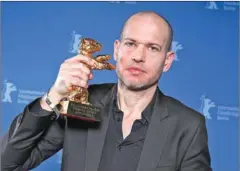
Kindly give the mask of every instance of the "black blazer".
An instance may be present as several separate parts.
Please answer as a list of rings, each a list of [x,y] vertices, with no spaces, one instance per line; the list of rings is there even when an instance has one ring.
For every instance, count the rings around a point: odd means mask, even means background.
[[[117,86],[114,84],[102,84],[100,85],[91,85],[89,88],[89,99],[91,103],[102,108],[101,114],[102,118],[102,124],[97,127],[88,123],[68,118],[68,119],[61,118],[54,120],[53,114],[45,113],[43,111],[39,113],[30,113],[29,108],[34,102],[26,106],[23,112],[14,119],[6,136],[2,145],[2,171],[25,171],[36,167],[42,162],[50,157],[63,148],[62,171],[97,171],[100,160],[109,119],[108,111],[110,102],[113,96],[113,90]],[[154,109],[137,169],[136,171],[211,171],[207,132],[205,122],[205,118],[198,112],[186,106],[177,100],[164,95],[158,88]]]

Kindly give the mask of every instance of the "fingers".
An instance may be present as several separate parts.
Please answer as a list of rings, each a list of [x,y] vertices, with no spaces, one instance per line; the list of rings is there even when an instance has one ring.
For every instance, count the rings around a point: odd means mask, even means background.
[[[81,78],[82,79],[86,81],[89,81],[87,80],[92,79],[93,75],[92,73],[88,73],[84,72],[81,68],[69,68],[69,69],[64,71],[64,73],[66,76],[67,77],[68,75]]]
[[[90,73],[89,78],[90,80],[93,79],[93,75],[94,74]]]
[[[88,81],[86,80],[81,79],[81,78],[70,75],[64,77],[65,80],[64,81],[67,88],[68,86],[68,88],[73,86],[77,86],[85,88],[88,88]]]
[[[85,64],[81,63],[75,63],[71,64],[67,64],[67,69],[70,70],[75,71],[73,70],[78,70],[85,73],[85,74],[89,75],[91,72],[91,71]]]
[[[85,64],[79,63],[75,63],[71,64],[67,63],[64,63],[61,68],[60,72],[64,75],[66,76],[68,75],[75,76],[81,78],[85,80],[92,79],[92,75],[91,71],[87,66],[86,68]]]
[[[54,86],[56,90],[59,94],[63,94],[66,95],[69,90],[70,87],[74,86],[78,86],[84,88],[88,88],[88,81],[93,78],[93,73],[92,75],[90,68],[87,66],[93,66],[94,64],[94,60],[86,56],[80,55],[78,55],[64,61],[61,65],[59,71],[58,76],[55,82]]]
[[[78,55],[73,57],[66,60],[65,61],[66,63],[70,63],[79,62],[84,63],[90,66],[93,66],[94,64],[93,58],[92,60],[90,57],[88,57],[80,54]]]
[[[79,86],[84,88],[88,88],[88,84],[87,80],[84,80],[78,77],[70,76],[68,80],[66,80],[67,87],[74,86]]]

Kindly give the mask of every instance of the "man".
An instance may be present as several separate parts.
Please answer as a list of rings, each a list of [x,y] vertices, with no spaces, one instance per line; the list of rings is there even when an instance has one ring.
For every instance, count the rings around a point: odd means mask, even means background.
[[[94,78],[86,64],[90,66],[94,64],[87,56],[79,55],[66,60],[61,66],[55,83],[46,96],[55,106],[59,101],[67,96],[68,86],[75,85],[88,88],[90,103],[103,108],[101,113],[102,119],[101,125],[96,128],[85,122],[69,118],[65,120],[60,117],[56,119],[56,115],[52,108],[46,103],[45,98],[40,98],[28,105],[22,113],[16,117],[11,125],[8,135],[8,139],[2,153],[2,171],[11,170],[17,171],[35,168],[42,162],[63,148],[62,171],[69,171],[183,171],[211,171],[207,134],[204,117],[175,99],[164,95],[158,88],[158,82],[163,72],[168,71],[174,59],[174,53],[170,51],[173,31],[169,23],[161,16],[153,12],[140,12],[130,17],[124,25],[120,40],[116,40],[114,44],[114,56],[118,78],[118,84],[105,84],[88,86],[88,80]]]

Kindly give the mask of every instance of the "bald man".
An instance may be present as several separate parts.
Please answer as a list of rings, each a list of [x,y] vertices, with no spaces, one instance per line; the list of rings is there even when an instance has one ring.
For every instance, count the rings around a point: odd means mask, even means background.
[[[210,158],[205,120],[201,114],[185,105],[173,97],[165,96],[158,86],[162,73],[168,71],[174,59],[174,53],[170,50],[173,34],[172,28],[165,18],[153,12],[141,12],[133,15],[125,23],[119,40],[114,41],[114,58],[116,62],[117,83],[109,83],[94,85],[88,85],[88,80],[93,79],[93,75],[86,65],[93,66],[93,61],[87,57],[82,55],[75,56],[63,62],[61,66],[55,82],[48,93],[43,97],[37,99],[27,106],[24,111],[15,118],[10,127],[5,145],[2,151],[2,171],[13,171],[28,170],[36,167],[61,149],[63,150],[61,171],[211,171]],[[102,123],[97,127],[91,127],[88,122],[59,117],[53,109],[63,99],[67,96],[69,85],[77,85],[88,89],[90,102],[104,109],[101,111]],[[46,98],[50,101],[52,106],[47,105]]]

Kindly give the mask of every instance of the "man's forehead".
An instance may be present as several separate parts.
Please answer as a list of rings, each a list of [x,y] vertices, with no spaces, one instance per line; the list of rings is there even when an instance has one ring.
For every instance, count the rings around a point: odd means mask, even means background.
[[[121,36],[122,40],[126,38],[137,39],[157,39],[161,41],[168,38],[168,27],[162,23],[163,24],[153,22],[153,21],[146,22],[142,20],[140,21],[135,20],[137,21],[129,22],[126,26]]]
[[[145,14],[146,13],[142,14],[141,13],[139,14],[134,15],[127,20],[124,27],[125,29],[128,25],[141,23],[143,22],[154,23],[155,25],[159,25],[159,27],[164,27],[168,28],[168,23],[161,17],[155,14],[150,13],[149,15],[149,13]]]
[[[131,31],[129,32],[141,31],[141,28],[146,27],[148,27],[148,29],[155,30],[156,33],[161,34],[163,35],[168,34],[169,30],[168,25],[163,19],[158,16],[150,15],[138,15],[131,17],[125,24],[123,29],[122,31],[122,35],[123,33]]]

